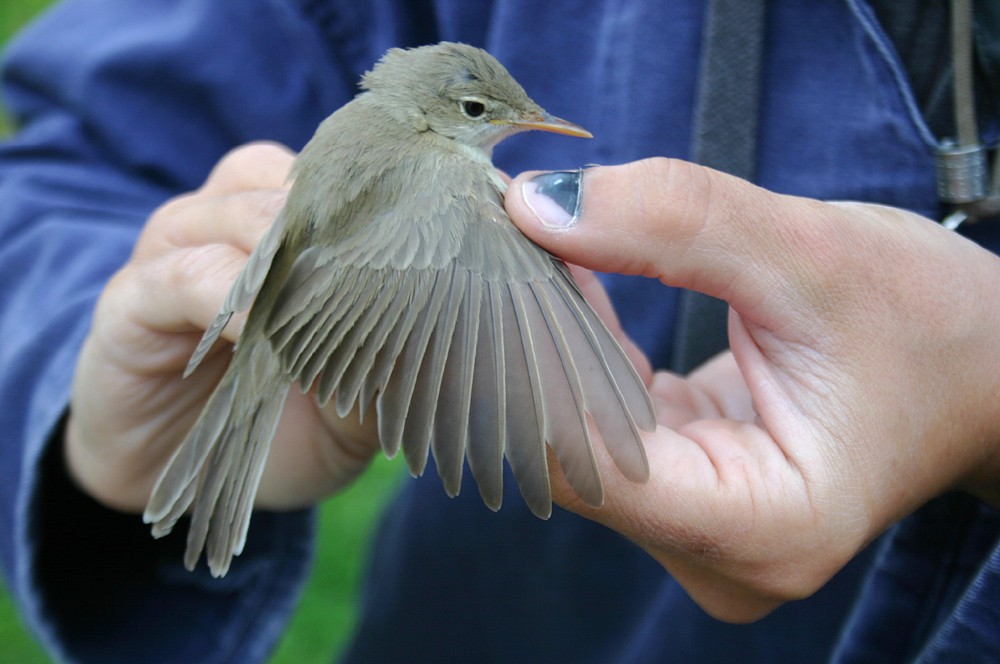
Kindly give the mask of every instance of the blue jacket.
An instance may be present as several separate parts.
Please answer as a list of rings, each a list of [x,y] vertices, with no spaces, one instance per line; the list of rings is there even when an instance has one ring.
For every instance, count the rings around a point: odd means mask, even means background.
[[[513,1],[403,0],[72,0],[56,8],[10,47],[4,72],[5,99],[24,129],[0,150],[0,553],[5,580],[28,621],[50,650],[61,658],[105,662],[249,662],[263,660],[283,627],[310,563],[311,514],[256,514],[246,552],[222,582],[182,570],[178,542],[154,543],[137,517],[112,513],[80,494],[67,479],[58,446],[75,360],[102,285],[125,260],[146,216],[168,197],[198,187],[221,154],[243,142],[270,138],[300,149],[320,120],[356,93],[355,82],[386,48],[448,39],[483,45],[498,57],[541,105],[594,131],[593,141],[571,141],[539,135],[512,139],[497,149],[497,163],[509,172],[628,161],[653,155],[688,156],[703,7],[698,0]],[[617,535],[565,512],[538,522],[513,494],[497,516],[484,510],[472,486],[451,501],[432,474],[405,484],[379,529],[358,632],[345,657],[349,662],[635,662],[1000,661],[1000,525],[996,512],[964,495],[942,496],[891,530],[814,596],[786,606],[754,625],[728,626],[706,617],[652,560]],[[939,216],[933,178],[933,138],[918,113],[892,48],[863,0],[781,0],[773,3],[768,18],[758,182],[772,190],[825,199],[874,201]],[[676,295],[670,288],[639,278],[608,277],[607,282],[628,330],[661,366],[670,347]],[[982,224],[966,232],[987,247],[1000,248],[998,225]]]

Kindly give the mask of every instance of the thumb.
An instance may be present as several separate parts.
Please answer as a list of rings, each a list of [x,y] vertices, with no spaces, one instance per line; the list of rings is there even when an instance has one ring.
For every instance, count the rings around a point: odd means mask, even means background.
[[[820,203],[778,195],[726,174],[675,159],[652,158],[617,166],[589,168],[581,171],[530,172],[519,175],[508,188],[505,207],[525,235],[569,262],[600,271],[642,275],[657,278],[671,285],[692,289],[726,300],[739,309],[741,303],[751,307],[784,286],[801,283],[807,267],[786,244],[802,235],[803,217],[816,217]]]

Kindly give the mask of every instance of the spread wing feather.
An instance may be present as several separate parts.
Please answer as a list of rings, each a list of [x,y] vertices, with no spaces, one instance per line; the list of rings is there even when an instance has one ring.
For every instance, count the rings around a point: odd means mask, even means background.
[[[397,358],[400,354],[419,313],[426,304],[431,294],[434,274],[430,273],[418,273],[410,276],[407,280],[412,288],[412,293],[407,300],[399,322],[389,333],[384,342],[375,355],[371,371],[364,377],[358,399],[360,412],[366,412],[375,395],[384,390]],[[394,455],[396,450],[386,450],[390,457]],[[385,449],[385,438],[382,443]]]
[[[627,358],[580,293],[564,265],[525,238],[505,215],[500,191],[462,161],[450,169],[435,176],[453,181],[462,196],[447,196],[429,184],[401,197],[393,209],[379,212],[343,231],[347,237],[337,245],[314,246],[302,253],[291,268],[265,329],[286,373],[306,390],[315,384],[321,405],[332,399],[342,417],[357,405],[363,413],[374,399],[383,449],[391,457],[402,447],[411,474],[422,475],[430,450],[449,496],[458,493],[465,456],[486,504],[496,510],[502,502],[502,462],[506,456],[531,511],[546,518],[552,511],[544,444],[550,443],[573,489],[589,504],[601,505],[603,493],[586,421],[589,412],[619,468],[631,479],[645,479],[649,472],[638,431],[655,425],[647,393]]]
[[[525,414],[518,417],[508,417],[506,455],[525,502],[534,514],[542,519],[551,516],[551,491],[549,483],[543,424],[545,420],[542,399],[542,386],[537,366],[534,341],[541,331],[531,329],[523,300],[523,285],[508,284],[501,287],[504,344],[506,363],[506,407],[510,412]]]
[[[397,296],[392,298],[384,297],[375,297],[367,308],[341,340],[334,345],[327,361],[323,366],[318,386],[317,398],[321,404],[327,403],[337,389],[356,395],[357,389],[344,381],[348,369],[356,364],[366,369],[370,366],[372,358],[365,355],[364,350],[377,348],[379,338],[384,339],[388,329],[397,324],[399,307],[404,298]],[[385,275],[379,275],[373,278],[382,282],[381,288],[394,293],[404,280],[400,272],[393,271]],[[341,414],[342,418],[350,411],[354,398],[343,406],[338,400],[338,411],[346,404],[346,410]]]
[[[437,468],[447,494],[452,497],[457,495],[460,488],[464,459],[468,442],[470,412],[472,403],[473,371],[479,332],[479,316],[482,283],[479,276],[467,271],[455,271],[466,282],[445,366],[437,403],[433,429],[432,450]]]
[[[363,339],[347,366],[340,381],[336,395],[336,407],[339,417],[346,417],[361,397],[360,393],[366,377],[374,372],[379,351],[386,345],[391,332],[402,324],[404,308],[408,307],[412,301],[414,292],[419,286],[416,280],[399,278],[395,279],[396,296],[392,298],[381,298],[388,303],[377,324],[367,337]],[[359,404],[363,415],[367,404],[366,400]]]
[[[398,450],[403,442],[403,433],[419,371],[438,317],[447,295],[450,283],[445,272],[439,271],[436,276],[428,302],[418,314],[401,354],[395,358],[387,385],[376,401],[379,435],[385,448]],[[409,443],[404,451],[411,473],[416,476],[422,473],[424,462],[417,457]],[[423,441],[414,441],[413,444],[422,445]]]
[[[599,506],[603,503],[603,491],[592,449],[592,444],[586,422],[583,392],[575,361],[565,339],[560,322],[544,292],[544,283],[530,284],[531,298],[526,298],[527,319],[532,330],[536,330],[536,356],[543,386],[542,397],[545,422],[546,439],[553,449],[570,485],[580,498],[590,505]]]
[[[620,470],[631,480],[645,482],[648,478],[648,464],[635,421],[618,381],[628,360],[617,344],[612,349],[602,345],[593,325],[601,325],[597,330],[604,331],[603,336],[610,340],[610,336],[595,315],[589,320],[583,309],[590,309],[576,289],[569,287],[572,282],[565,278],[540,285],[552,311],[555,315],[578,368],[586,409],[592,416],[604,442]],[[618,371],[613,370],[610,362],[616,362]],[[632,387],[625,381],[625,389]]]
[[[467,283],[458,272],[453,270],[446,277],[448,291],[435,323],[429,343],[418,370],[411,404],[406,416],[402,434],[404,453],[412,472],[422,475],[427,459],[428,449],[431,444],[434,423],[446,360],[449,353],[454,330]]]
[[[481,496],[490,509],[499,510],[502,500],[502,463],[506,437],[507,414],[506,409],[506,387],[501,304],[497,294],[498,284],[489,282],[483,293],[479,314],[479,338],[476,349],[473,377],[467,456],[471,470],[477,482]]]

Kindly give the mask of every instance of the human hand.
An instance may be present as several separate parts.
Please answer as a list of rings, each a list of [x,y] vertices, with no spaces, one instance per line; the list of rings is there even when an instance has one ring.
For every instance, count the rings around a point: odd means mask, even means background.
[[[167,202],[150,216],[127,264],[110,280],[100,299],[77,366],[65,439],[68,470],[80,486],[107,506],[126,511],[142,511],[159,474],[174,449],[183,440],[224,371],[231,357],[230,346],[217,348],[186,381],[181,376],[191,354],[252,251],[285,202],[288,190],[286,181],[294,155],[278,145],[252,144],[235,150],[221,160],[200,189]],[[312,395],[291,389],[255,503],[264,508],[285,509],[311,504],[351,482],[367,465],[378,446],[372,416],[359,423],[356,413],[341,421],[332,410],[318,409]],[[222,335],[229,343],[235,342],[245,321],[245,314],[236,314]]]
[[[516,177],[506,196],[507,211],[526,234],[558,256],[589,268],[648,276],[724,299],[730,303],[730,349],[684,379],[660,371],[650,387],[661,427],[646,439],[652,479],[645,486],[629,482],[616,473],[601,444],[595,446],[606,487],[606,505],[596,510],[579,503],[555,470],[552,487],[558,503],[625,534],[655,557],[709,613],[727,621],[757,620],[783,602],[812,594],[874,537],[931,498],[949,489],[964,489],[995,500],[1000,468],[996,446],[1000,441],[1000,302],[995,295],[1000,278],[1000,258],[928,220],[900,210],[856,203],[828,203],[774,194],[723,174],[679,161],[656,159],[585,171],[576,222],[548,199],[538,198],[532,172]],[[575,200],[571,190],[563,193],[565,207]]]

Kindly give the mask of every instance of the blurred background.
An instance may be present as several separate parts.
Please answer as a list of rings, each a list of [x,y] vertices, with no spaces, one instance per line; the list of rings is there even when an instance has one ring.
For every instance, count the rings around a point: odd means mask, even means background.
[[[344,493],[325,503],[320,510],[320,533],[315,566],[299,607],[271,662],[275,664],[331,662],[343,644],[354,622],[354,610],[371,532],[378,514],[403,476],[403,464],[378,457],[361,480]],[[5,588],[0,585],[0,664],[43,664],[50,661],[24,626]],[[22,27],[53,2],[49,0],[0,0],[0,48],[4,48]],[[15,124],[4,111],[0,96],[0,142],[15,130]]]

